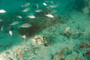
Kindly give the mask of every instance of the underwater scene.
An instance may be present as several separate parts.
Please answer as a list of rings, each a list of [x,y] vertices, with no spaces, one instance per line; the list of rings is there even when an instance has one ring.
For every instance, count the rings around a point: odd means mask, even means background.
[[[90,0],[0,0],[0,60],[90,60]]]

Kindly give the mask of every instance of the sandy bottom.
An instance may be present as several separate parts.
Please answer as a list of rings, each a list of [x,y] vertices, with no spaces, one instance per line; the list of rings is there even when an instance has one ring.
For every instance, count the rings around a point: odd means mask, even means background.
[[[50,38],[47,40],[51,39],[50,42],[51,44],[46,46],[42,44],[34,44],[33,39],[31,38],[36,37],[34,36],[32,37],[27,39],[27,41],[23,40],[25,39],[23,38],[19,35],[19,37],[17,34],[13,36],[10,35],[3,32],[0,32],[1,37],[0,35],[1,38],[2,36],[1,40],[3,40],[3,43],[0,42],[2,45],[7,44],[8,46],[4,47],[0,47],[0,50],[4,50],[0,53],[0,59],[3,60],[9,60],[11,59],[16,60],[20,59],[23,60],[21,59],[26,60],[63,60],[61,59],[70,60],[88,60],[87,51],[90,51],[90,50],[89,46],[86,45],[90,45],[90,40],[89,42],[90,36],[90,27],[89,29],[90,25],[89,26],[90,22],[90,17],[89,19],[88,15],[78,12],[72,12],[72,14],[68,17],[67,18],[69,19],[64,21],[66,22],[61,24],[59,23],[58,23],[54,25],[48,27],[42,31],[38,34],[36,36],[46,36]],[[72,33],[72,35],[68,35],[68,36],[64,34],[63,34],[66,28],[70,28],[70,33]],[[10,46],[8,44],[12,45],[12,44],[20,41],[22,41],[22,42],[13,46],[9,47]],[[11,39],[13,42],[13,43],[10,41]],[[7,40],[7,42],[4,41]],[[67,32],[66,34],[68,34]],[[74,35],[76,36],[73,36]]]
[[[89,60],[90,58],[90,15],[85,14],[80,12],[74,11],[69,11],[71,12],[66,12],[62,14],[61,14],[63,22],[64,23],[59,22],[53,25],[46,28],[34,36],[27,38],[22,37],[22,36],[17,33],[14,32],[12,37],[9,33],[6,33],[2,31],[0,31],[0,60]],[[36,42],[35,43],[34,39],[36,36],[40,36],[40,39],[50,43],[45,44],[44,45],[42,41]],[[43,39],[44,36],[47,39]],[[22,4],[21,1],[20,3]]]

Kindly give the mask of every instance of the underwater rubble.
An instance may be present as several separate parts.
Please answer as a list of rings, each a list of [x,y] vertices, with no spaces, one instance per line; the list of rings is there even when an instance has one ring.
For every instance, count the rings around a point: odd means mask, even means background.
[[[42,12],[36,14],[36,16],[37,18],[32,19],[28,18],[24,18],[26,19],[25,21],[24,20],[20,18],[16,18],[16,16],[12,16],[12,15],[11,13],[12,19],[11,17],[7,17],[7,15],[3,17],[0,18],[4,20],[3,21],[0,22],[4,22],[2,23],[4,24],[0,23],[2,27],[3,26],[4,26],[2,31],[6,33],[12,34],[10,35],[13,37],[14,37],[14,33],[19,34],[24,38],[23,40],[24,42],[19,45],[21,46],[16,45],[12,46],[11,50],[8,50],[7,47],[8,49],[7,43],[4,44],[4,48],[6,48],[6,50],[7,51],[2,52],[1,51],[2,55],[0,55],[0,59],[9,60],[28,60],[26,59],[33,60],[31,59],[35,60],[35,59],[39,60],[43,59],[44,60],[71,60],[69,59],[76,60],[88,60],[90,56],[89,53],[90,55],[90,42],[88,42],[88,41],[90,38],[90,37],[86,37],[87,36],[89,36],[89,33],[86,33],[84,28],[83,28],[79,25],[76,26],[76,31],[74,28],[67,26],[67,21],[68,23],[69,19],[68,21],[62,20],[60,16],[57,14],[53,14],[54,18],[52,18],[45,16],[47,13],[50,13],[50,11],[45,9],[44,11],[42,9]],[[75,42],[70,42],[71,40],[76,42],[77,44],[73,43]],[[83,41],[80,44],[80,40],[81,40]],[[23,24],[23,22],[19,22],[19,21],[24,21],[24,22]],[[82,40],[84,38],[84,39],[87,39],[87,42],[86,40]],[[10,45],[14,44],[12,43],[12,41]],[[45,10],[47,12],[44,12]],[[6,20],[4,19],[8,19],[8,20]],[[12,20],[9,21],[9,20],[10,19]],[[7,24],[4,23],[8,22],[7,23]],[[85,35],[85,38],[83,37],[83,35],[84,37]],[[63,25],[65,25],[66,23],[66,26]],[[17,41],[19,42],[18,39]],[[48,52],[50,53],[45,53]],[[3,58],[6,57],[8,58]],[[13,31],[13,35],[12,33]],[[0,46],[1,48],[1,44]],[[23,17],[23,14],[22,15]],[[16,30],[18,31],[15,31]],[[13,48],[15,49],[12,49]]]
[[[0,36],[0,60],[90,60],[90,25],[90,17],[88,17],[89,15],[89,9],[87,13],[86,10],[82,10],[85,8],[89,6],[90,7],[88,2],[86,2],[90,0],[77,0],[75,1],[79,3],[75,3],[74,8],[77,10],[72,11],[68,11],[61,15],[58,14],[57,10],[50,10],[51,7],[52,9],[52,5],[48,6],[50,7],[35,10],[35,14],[26,14],[24,13],[30,10],[29,8],[25,8],[23,11],[23,8],[22,8],[21,12],[6,12],[5,14],[1,14],[0,17],[0,29],[1,27]],[[21,7],[25,7],[29,6],[31,4],[29,3],[26,4]],[[36,0],[24,0],[27,2],[33,2]],[[46,3],[42,3],[46,6],[48,5]],[[54,5],[53,8],[57,7],[57,5]],[[35,5],[37,6],[33,8],[38,8],[38,5]],[[79,6],[79,5],[83,5],[84,6]],[[44,0],[40,1],[42,2]],[[38,2],[37,0],[36,2]],[[83,3],[80,3],[81,2]]]

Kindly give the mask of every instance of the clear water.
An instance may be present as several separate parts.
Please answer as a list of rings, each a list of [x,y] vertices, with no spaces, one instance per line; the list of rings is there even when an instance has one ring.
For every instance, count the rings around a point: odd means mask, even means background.
[[[0,0],[0,60],[90,60],[90,0]]]

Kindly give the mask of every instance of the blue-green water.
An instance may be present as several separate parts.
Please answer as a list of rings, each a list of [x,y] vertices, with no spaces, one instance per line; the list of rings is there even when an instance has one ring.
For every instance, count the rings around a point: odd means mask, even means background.
[[[90,0],[0,0],[0,60],[90,60]]]

